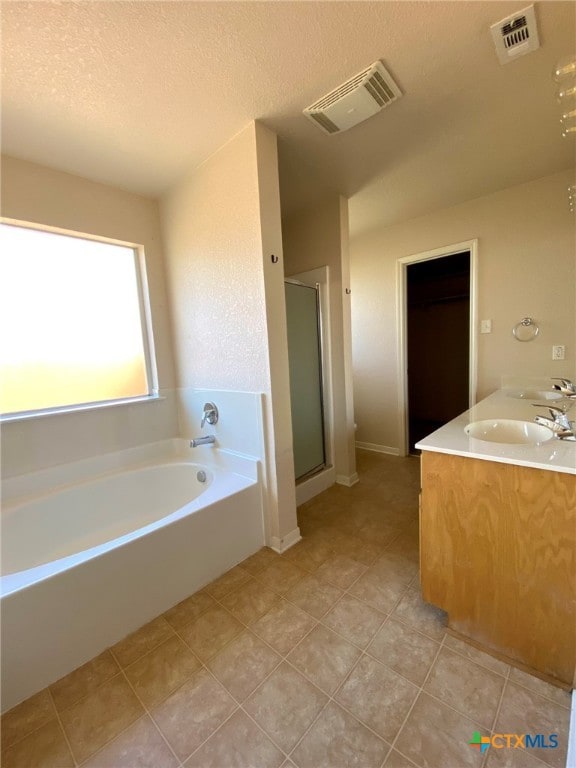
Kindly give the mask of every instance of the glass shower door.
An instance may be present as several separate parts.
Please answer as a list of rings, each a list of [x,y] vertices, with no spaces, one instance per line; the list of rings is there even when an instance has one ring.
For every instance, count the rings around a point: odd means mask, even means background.
[[[296,481],[321,470],[325,465],[324,420],[323,413],[321,335],[318,288],[310,286],[294,281],[287,280],[285,284],[291,400],[294,457]]]

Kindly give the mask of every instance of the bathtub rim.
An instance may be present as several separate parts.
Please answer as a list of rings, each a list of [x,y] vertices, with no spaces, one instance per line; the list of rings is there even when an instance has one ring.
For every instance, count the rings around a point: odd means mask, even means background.
[[[200,509],[204,509],[247,488],[257,484],[257,481],[234,473],[216,472],[206,465],[195,464],[190,463],[191,466],[209,470],[213,473],[213,479],[209,487],[197,497],[178,509],[173,511],[153,522],[108,541],[63,557],[16,572],[0,576],[0,602],[7,597],[65,571],[70,570],[88,561],[101,556],[110,550],[119,548],[135,540],[151,534],[158,529],[173,524]],[[180,464],[185,462],[164,462],[133,469],[134,472],[154,466],[166,466],[172,464]],[[107,476],[115,476],[129,472],[115,472]],[[90,485],[90,481],[75,486]],[[98,480],[104,480],[106,476],[99,476]]]
[[[209,471],[212,475],[212,482],[199,496],[184,505],[153,522],[110,540],[67,556],[9,574],[0,575],[0,602],[13,595],[62,573],[128,544],[132,541],[151,534],[158,529],[175,523],[185,517],[255,485],[261,485],[261,473],[260,462],[254,458],[219,449],[204,451],[204,461],[191,460],[199,455],[197,448],[193,454],[183,449],[187,441],[178,438],[96,458],[95,468],[100,466],[98,460],[105,459],[106,465],[119,459],[124,466],[110,471],[87,475],[85,471],[89,468],[91,460],[83,460],[73,464],[81,466],[83,479],[45,488],[42,492],[28,493],[10,499],[6,506],[10,509],[62,492],[70,488],[89,484],[111,477],[157,466],[183,463]],[[41,476],[42,486],[52,475],[61,479],[63,469],[66,476],[70,475],[70,465],[58,465],[53,473],[48,469],[33,474]],[[146,461],[134,464],[125,462],[138,456],[145,455]],[[26,486],[28,475],[17,476],[19,487]],[[74,466],[71,470],[76,471],[78,467]],[[156,458],[151,457],[156,450]],[[32,486],[37,477],[33,477]]]
[[[262,480],[261,461],[258,457],[221,448],[218,444],[191,448],[187,439],[175,437],[113,452],[109,452],[73,462],[58,464],[29,473],[8,476],[1,479],[1,502],[8,504],[24,502],[43,494],[63,490],[67,487],[85,482],[90,482],[108,474],[140,468],[158,463],[173,461],[178,459],[206,465],[212,470],[220,468],[256,480]]]
[[[73,489],[102,482],[113,478],[138,472],[143,470],[170,465],[185,465],[197,467],[197,469],[206,471],[209,475],[206,486],[202,493],[206,492],[214,480],[216,475],[214,468],[204,463],[188,461],[181,457],[173,457],[173,458],[147,462],[129,467],[116,469],[82,479],[76,482],[70,482],[49,488],[40,493],[33,493],[18,497],[15,497],[3,502],[0,514],[0,521],[4,512],[9,512],[22,506],[53,497]]]

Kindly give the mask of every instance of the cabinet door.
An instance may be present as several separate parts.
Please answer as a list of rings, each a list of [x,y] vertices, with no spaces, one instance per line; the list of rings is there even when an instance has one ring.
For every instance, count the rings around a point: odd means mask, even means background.
[[[424,598],[448,612],[450,627],[486,647],[566,683],[572,684],[576,659],[576,476],[560,473],[430,452],[422,452],[421,577]]]

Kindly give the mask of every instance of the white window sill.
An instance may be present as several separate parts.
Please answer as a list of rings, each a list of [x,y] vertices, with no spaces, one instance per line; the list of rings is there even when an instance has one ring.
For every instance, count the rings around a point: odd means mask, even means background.
[[[158,394],[152,394],[152,395],[116,400],[105,401],[53,408],[0,415],[0,424],[40,418],[71,413],[83,412],[142,403],[163,401],[167,398]]]

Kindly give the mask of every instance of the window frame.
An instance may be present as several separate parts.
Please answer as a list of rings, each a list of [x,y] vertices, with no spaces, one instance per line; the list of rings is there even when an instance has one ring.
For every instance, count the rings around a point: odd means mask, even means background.
[[[166,398],[160,396],[150,300],[149,285],[147,275],[145,250],[143,244],[63,228],[40,223],[31,222],[0,215],[0,223],[12,226],[71,237],[82,240],[94,241],[131,249],[134,254],[136,281],[146,376],[148,387],[148,393],[140,396],[106,400],[90,401],[66,405],[0,414],[0,423],[4,423],[65,413],[87,411],[136,403],[164,400]]]

